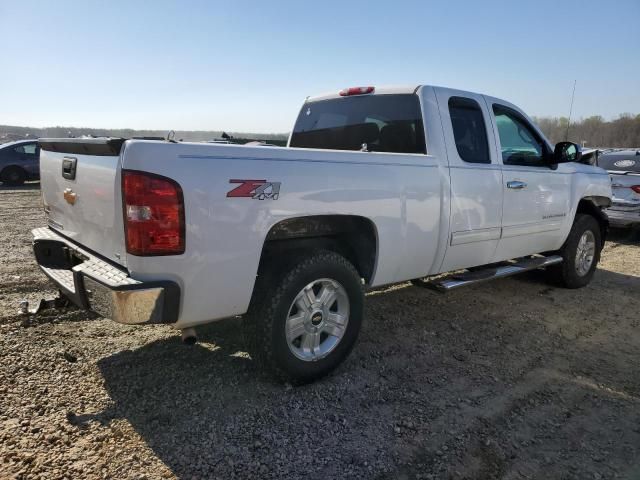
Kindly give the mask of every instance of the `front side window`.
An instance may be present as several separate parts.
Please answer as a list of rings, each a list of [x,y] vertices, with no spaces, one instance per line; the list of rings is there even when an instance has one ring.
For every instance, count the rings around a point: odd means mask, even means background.
[[[488,144],[487,134],[483,115],[479,105],[476,101],[468,98],[458,97],[451,97],[448,103],[454,137],[458,154],[463,161],[473,163],[491,163]]]
[[[394,94],[392,95],[373,95],[345,97],[308,103],[304,105],[295,124],[290,143],[291,147],[346,150],[362,150],[364,145],[367,151],[405,153],[426,153],[423,124],[418,96],[414,94]]]
[[[493,109],[499,134],[503,164],[508,165],[541,166],[546,165],[544,158],[547,153],[545,143],[521,115],[505,107],[498,105],[493,105]]]

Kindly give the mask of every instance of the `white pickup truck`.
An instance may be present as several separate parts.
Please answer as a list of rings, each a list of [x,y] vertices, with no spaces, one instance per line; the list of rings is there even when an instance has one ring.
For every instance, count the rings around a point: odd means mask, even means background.
[[[49,225],[33,231],[35,256],[42,269],[74,303],[120,322],[132,324],[168,323],[190,334],[196,325],[243,314],[251,353],[288,381],[310,381],[334,369],[351,351],[362,324],[364,289],[408,280],[443,290],[543,267],[556,282],[572,289],[589,283],[595,270],[608,226],[603,210],[610,205],[611,189],[608,175],[600,168],[580,163],[580,147],[565,141],[552,148],[540,131],[519,108],[500,99],[464,91],[422,85],[398,88],[357,87],[305,100],[286,148],[128,139],[41,139],[41,191]]]

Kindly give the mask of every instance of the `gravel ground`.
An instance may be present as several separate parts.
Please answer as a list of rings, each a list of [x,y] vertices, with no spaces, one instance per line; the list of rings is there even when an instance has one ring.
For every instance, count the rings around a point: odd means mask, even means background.
[[[487,283],[443,296],[408,284],[368,294],[365,327],[353,355],[331,376],[307,387],[280,385],[256,369],[243,350],[238,320],[221,321],[201,330],[201,342],[192,348],[181,345],[177,333],[167,326],[133,327],[120,325],[76,309],[50,311],[32,318],[17,315],[18,302],[25,297],[32,302],[54,293],[31,257],[29,229],[43,224],[37,184],[17,189],[0,188],[0,359],[0,478],[181,478],[297,478],[458,479],[494,478],[585,479],[640,478],[640,245],[640,233],[614,232],[604,251],[601,265],[590,287],[573,291],[548,287],[538,273]]]

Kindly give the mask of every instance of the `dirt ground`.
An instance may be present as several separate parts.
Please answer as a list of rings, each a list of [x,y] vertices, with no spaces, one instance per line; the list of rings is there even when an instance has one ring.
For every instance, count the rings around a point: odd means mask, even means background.
[[[222,321],[202,329],[199,345],[183,347],[175,331],[165,326],[135,327],[120,325],[79,310],[54,311],[31,318],[16,314],[21,299],[33,302],[54,292],[32,258],[30,229],[44,224],[37,184],[17,189],[0,189],[0,479],[133,478],[233,478],[520,479],[640,479],[640,233],[613,232],[592,285],[578,291],[549,287],[538,273],[486,283],[444,295],[407,285],[368,294],[364,328],[353,354],[331,377],[304,387],[283,386],[258,370],[243,350],[239,320]]]

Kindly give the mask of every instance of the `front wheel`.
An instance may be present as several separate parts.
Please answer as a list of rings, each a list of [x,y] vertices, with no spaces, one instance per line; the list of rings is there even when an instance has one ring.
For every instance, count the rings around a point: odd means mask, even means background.
[[[360,276],[351,263],[336,253],[328,251],[317,251],[302,257],[292,265],[280,272],[260,276],[255,294],[245,320],[251,356],[260,364],[267,364],[280,378],[293,383],[305,383],[325,375],[334,369],[348,356],[356,341],[362,322],[364,295]]]
[[[593,216],[584,214],[577,214],[567,240],[559,252],[563,259],[563,263],[546,268],[551,281],[567,288],[579,288],[588,284],[594,275],[600,256],[602,245],[600,225]]]

